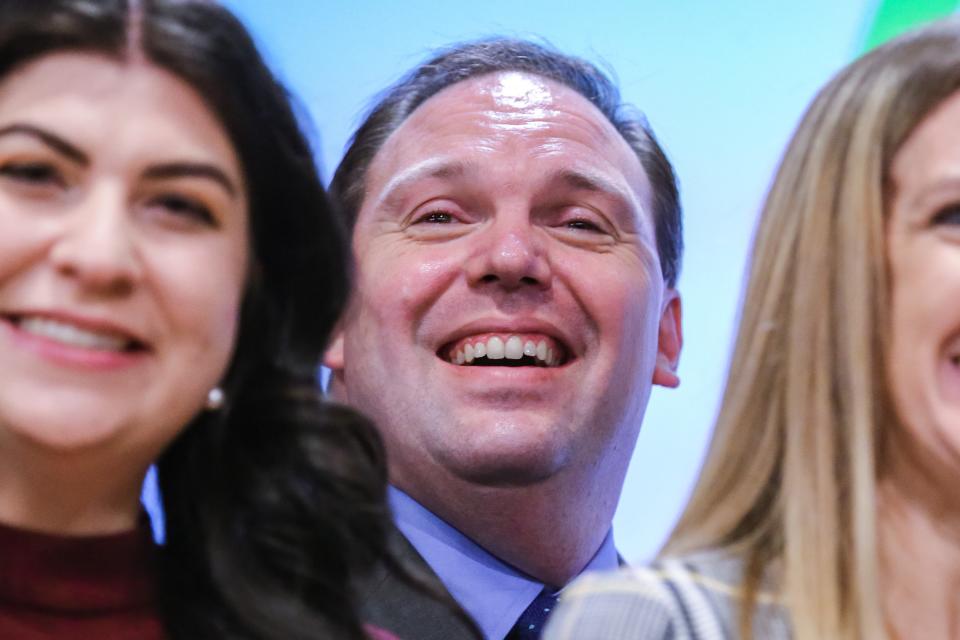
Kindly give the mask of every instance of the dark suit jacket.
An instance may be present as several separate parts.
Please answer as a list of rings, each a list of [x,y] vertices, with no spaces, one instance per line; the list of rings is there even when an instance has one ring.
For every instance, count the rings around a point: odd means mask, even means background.
[[[394,555],[412,575],[418,581],[437,594],[435,597],[404,581],[384,566],[379,566],[369,575],[360,580],[358,587],[359,603],[364,622],[389,630],[403,640],[480,640],[479,631],[473,631],[466,621],[470,618],[456,603],[446,590],[440,580],[422,557],[399,531],[394,530],[391,540],[391,549]]]

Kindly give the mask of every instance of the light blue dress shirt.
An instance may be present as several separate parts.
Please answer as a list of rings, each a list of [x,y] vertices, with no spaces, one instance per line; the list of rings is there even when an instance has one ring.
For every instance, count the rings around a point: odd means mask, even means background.
[[[544,588],[544,584],[496,558],[399,489],[390,486],[388,496],[397,526],[437,575],[451,595],[477,623],[487,640],[502,640],[523,612]],[[620,565],[613,540],[612,532],[608,532],[602,544],[583,572],[614,570]]]

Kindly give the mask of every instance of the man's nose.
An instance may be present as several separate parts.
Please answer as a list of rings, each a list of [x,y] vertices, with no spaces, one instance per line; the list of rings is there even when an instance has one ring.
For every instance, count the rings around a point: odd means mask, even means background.
[[[50,253],[50,260],[58,274],[75,282],[87,292],[99,295],[124,295],[129,293],[141,276],[141,265],[134,245],[132,222],[127,203],[119,194],[111,193],[92,194],[64,216],[63,222]]]
[[[475,244],[465,267],[471,284],[494,283],[507,290],[512,290],[528,286],[544,290],[551,286],[552,270],[547,249],[547,239],[543,236],[543,232],[528,220],[520,221],[496,221],[473,239]]]

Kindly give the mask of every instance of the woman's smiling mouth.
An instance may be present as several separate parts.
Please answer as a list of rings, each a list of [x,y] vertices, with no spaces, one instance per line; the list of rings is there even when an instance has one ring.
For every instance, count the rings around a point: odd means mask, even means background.
[[[120,352],[135,350],[137,346],[137,341],[113,332],[87,330],[70,323],[48,318],[31,316],[10,319],[21,331],[69,346],[96,350]]]
[[[133,359],[148,352],[149,348],[145,342],[127,331],[113,325],[92,320],[54,313],[23,312],[3,314],[0,318],[12,329],[19,342],[33,351],[62,364],[99,367],[106,366],[110,368],[132,363]]]

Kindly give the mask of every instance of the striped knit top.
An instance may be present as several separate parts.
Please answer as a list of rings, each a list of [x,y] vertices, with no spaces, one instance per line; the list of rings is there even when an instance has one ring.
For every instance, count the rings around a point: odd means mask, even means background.
[[[655,564],[644,567],[629,567],[614,573],[588,575],[580,579],[562,593],[559,607],[545,628],[544,640],[734,640],[738,637],[741,566],[739,559],[717,552],[705,552],[680,557],[659,559]],[[762,589],[757,598],[757,608],[753,619],[754,637],[759,640],[790,640],[790,628],[785,609],[771,591]]]

